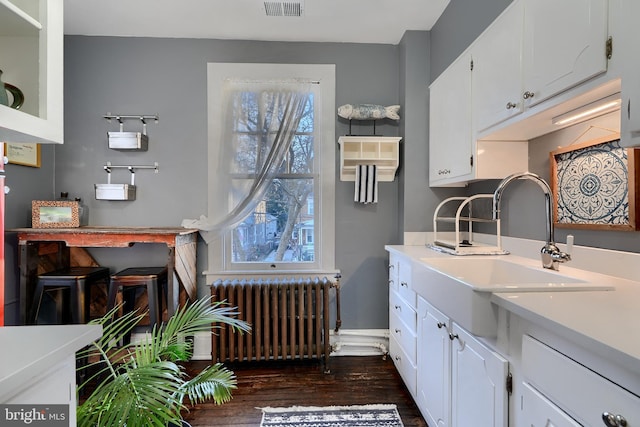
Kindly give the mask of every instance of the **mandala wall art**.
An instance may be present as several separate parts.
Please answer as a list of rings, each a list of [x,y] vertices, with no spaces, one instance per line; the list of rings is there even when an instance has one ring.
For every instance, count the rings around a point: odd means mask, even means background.
[[[622,148],[619,144],[619,134],[565,147],[550,153],[551,171],[551,181],[555,204],[554,220],[557,227],[623,230],[636,230],[638,226],[637,222],[639,218],[636,205],[636,196],[638,177],[635,166],[640,159],[638,150]]]

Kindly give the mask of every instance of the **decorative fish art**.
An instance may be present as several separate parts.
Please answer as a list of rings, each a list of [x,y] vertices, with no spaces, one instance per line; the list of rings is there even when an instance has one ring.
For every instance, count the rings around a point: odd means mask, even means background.
[[[375,120],[387,118],[393,120],[399,120],[400,118],[398,113],[400,109],[400,105],[385,106],[372,104],[358,104],[356,105],[346,104],[338,107],[338,116],[350,120],[354,119],[357,120]]]

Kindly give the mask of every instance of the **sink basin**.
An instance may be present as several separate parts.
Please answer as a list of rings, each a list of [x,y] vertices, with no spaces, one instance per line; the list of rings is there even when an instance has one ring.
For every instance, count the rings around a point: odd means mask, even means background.
[[[491,302],[491,294],[498,292],[538,292],[561,291],[594,291],[613,290],[613,286],[589,281],[587,276],[577,274],[577,277],[546,269],[532,263],[519,263],[496,257],[450,257],[421,258],[419,263],[415,263],[412,272],[411,286],[419,295],[423,295],[428,301],[458,324],[473,334],[482,337],[496,337],[498,322],[498,307]]]
[[[439,258],[425,260],[433,268],[470,286],[474,291],[485,292],[518,292],[603,290],[612,290],[612,286],[595,283],[562,274],[552,270],[520,264],[497,258]]]

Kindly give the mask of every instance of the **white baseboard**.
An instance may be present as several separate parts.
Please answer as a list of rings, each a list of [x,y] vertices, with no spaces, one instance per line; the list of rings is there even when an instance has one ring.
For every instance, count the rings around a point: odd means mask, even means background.
[[[354,329],[350,330],[340,329],[336,334],[334,330],[330,331],[331,356],[359,356],[386,355],[388,352],[389,338],[389,333],[387,329]],[[210,333],[199,333],[194,338],[194,354],[191,360],[211,360],[211,337]]]
[[[362,356],[381,355],[385,356],[388,352],[389,342],[389,333],[388,329],[340,329],[337,333],[333,330],[330,330],[331,356]]]

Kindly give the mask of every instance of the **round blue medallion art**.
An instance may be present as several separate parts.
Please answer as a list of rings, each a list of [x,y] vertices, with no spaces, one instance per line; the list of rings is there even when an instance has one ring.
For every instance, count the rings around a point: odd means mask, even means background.
[[[557,164],[558,190],[557,223],[597,224],[629,224],[628,201],[628,178],[627,155],[626,150],[620,147],[617,140],[606,143],[561,154],[556,156]]]

